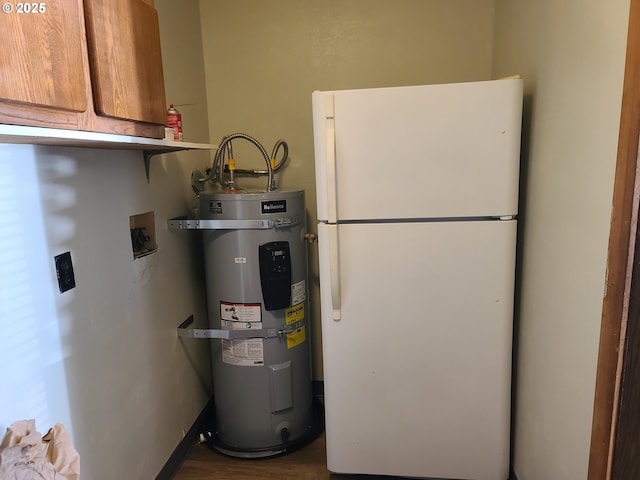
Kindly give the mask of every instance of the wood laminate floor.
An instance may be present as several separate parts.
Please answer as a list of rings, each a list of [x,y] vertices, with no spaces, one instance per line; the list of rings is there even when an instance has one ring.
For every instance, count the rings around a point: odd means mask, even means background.
[[[357,480],[398,479],[398,477],[352,475],[339,475],[330,473],[326,466],[325,437],[324,432],[320,437],[306,447],[292,453],[273,458],[261,459],[239,459],[226,456],[212,450],[209,446],[196,443],[172,480]]]

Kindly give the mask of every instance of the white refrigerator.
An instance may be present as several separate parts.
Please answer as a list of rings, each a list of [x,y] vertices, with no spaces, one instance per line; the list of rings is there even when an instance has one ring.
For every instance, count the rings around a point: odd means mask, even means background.
[[[317,195],[327,460],[331,472],[467,480],[507,480],[509,473],[511,365],[522,96],[522,79],[508,79],[482,82],[319,92],[312,95]]]

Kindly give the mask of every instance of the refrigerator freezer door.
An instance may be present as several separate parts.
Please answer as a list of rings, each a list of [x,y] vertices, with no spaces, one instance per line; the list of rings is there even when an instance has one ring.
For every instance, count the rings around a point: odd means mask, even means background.
[[[517,206],[522,100],[522,81],[517,79],[480,82],[326,92],[315,92],[313,96],[318,212],[319,220],[328,220],[327,202],[335,188],[338,220],[498,216],[517,215]],[[335,174],[331,171],[332,163],[325,160],[330,153],[335,153]],[[335,138],[331,141],[326,138],[335,125]]]
[[[516,221],[467,222],[432,222],[397,224],[319,225],[323,351],[328,470],[338,473],[347,473],[483,480],[503,480],[508,477],[512,323]],[[330,237],[337,228],[340,288],[340,319],[333,319],[329,276]]]

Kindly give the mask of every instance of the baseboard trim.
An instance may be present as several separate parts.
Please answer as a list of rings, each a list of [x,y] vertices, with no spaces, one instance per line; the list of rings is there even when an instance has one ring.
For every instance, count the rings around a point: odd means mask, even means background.
[[[157,475],[155,480],[171,480],[188,455],[191,448],[199,438],[200,433],[202,433],[213,417],[214,413],[214,407],[213,400],[211,398],[197,418],[184,437],[174,450],[162,469]]]

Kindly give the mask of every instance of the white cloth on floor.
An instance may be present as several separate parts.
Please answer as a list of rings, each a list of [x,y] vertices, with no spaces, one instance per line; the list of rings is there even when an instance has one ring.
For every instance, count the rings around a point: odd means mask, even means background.
[[[49,430],[43,438],[37,430],[34,419],[14,422],[7,430],[0,444],[0,480],[79,480],[79,455],[72,445],[69,435],[61,424],[57,424]]]

